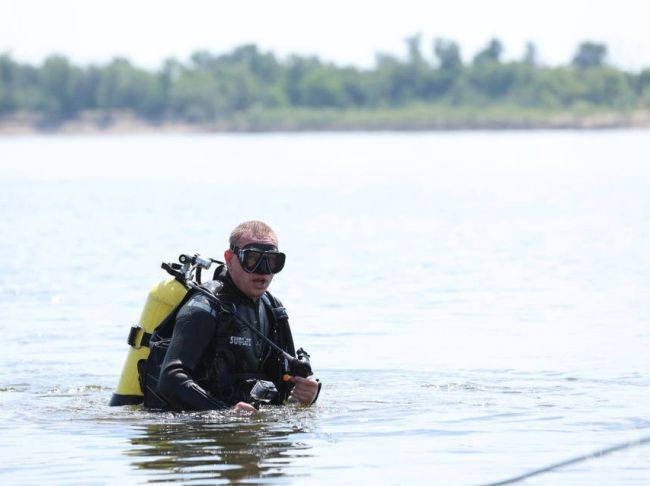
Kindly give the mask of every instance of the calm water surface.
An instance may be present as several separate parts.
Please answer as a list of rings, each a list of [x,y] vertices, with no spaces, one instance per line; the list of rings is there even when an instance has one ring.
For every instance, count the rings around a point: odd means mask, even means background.
[[[0,332],[4,339],[0,362],[0,481],[4,484],[268,483],[273,484],[435,484],[476,485],[504,479],[604,447],[650,435],[650,175],[648,131],[583,132],[182,136],[23,137],[0,138]],[[152,414],[135,407],[106,406],[123,366],[128,328],[137,320],[148,290],[165,276],[158,266],[186,251],[221,258],[230,228],[249,218],[266,219],[277,231],[289,262],[271,287],[288,308],[297,344],[307,348],[324,388],[317,406],[309,409],[286,407],[248,419],[221,413]],[[650,447],[641,446],[529,479],[525,484],[646,484],[650,479]]]

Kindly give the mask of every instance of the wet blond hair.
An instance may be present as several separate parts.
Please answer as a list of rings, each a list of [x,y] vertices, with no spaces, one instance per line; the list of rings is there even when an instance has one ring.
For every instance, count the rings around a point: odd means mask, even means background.
[[[242,223],[233,229],[230,235],[229,242],[231,248],[234,248],[242,237],[246,235],[261,239],[272,238],[277,243],[278,239],[276,234],[270,226],[263,222],[258,220],[250,220]]]

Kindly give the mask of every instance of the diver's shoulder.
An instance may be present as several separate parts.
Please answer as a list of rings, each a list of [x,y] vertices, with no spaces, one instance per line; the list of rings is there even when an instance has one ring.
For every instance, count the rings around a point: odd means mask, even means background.
[[[207,296],[197,292],[188,299],[179,311],[179,314],[193,314],[208,313],[214,318],[218,317],[219,311],[219,307]]]

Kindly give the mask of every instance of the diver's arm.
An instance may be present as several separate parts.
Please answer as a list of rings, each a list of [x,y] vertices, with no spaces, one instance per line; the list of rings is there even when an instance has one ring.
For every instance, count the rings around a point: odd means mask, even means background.
[[[210,311],[201,307],[185,305],[178,314],[171,342],[162,366],[158,388],[158,392],[177,410],[209,410],[230,408],[227,404],[213,398],[194,381],[193,375],[215,332],[217,323]]]

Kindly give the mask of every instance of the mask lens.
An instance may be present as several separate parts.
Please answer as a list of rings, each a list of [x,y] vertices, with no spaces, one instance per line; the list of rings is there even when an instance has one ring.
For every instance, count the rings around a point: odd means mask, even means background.
[[[242,257],[240,260],[244,269],[249,272],[252,272],[258,264],[264,253],[258,251],[252,250],[242,250]]]
[[[266,256],[270,269],[272,273],[278,273],[283,269],[285,261],[285,254],[277,252],[267,252]]]

